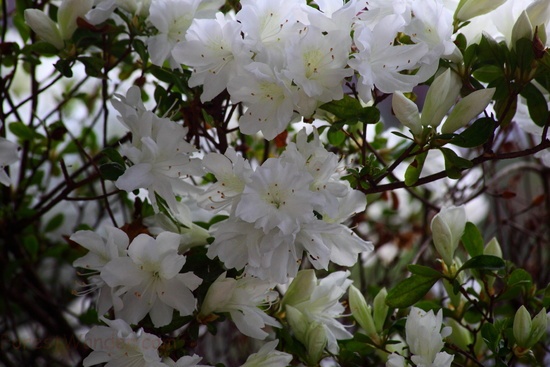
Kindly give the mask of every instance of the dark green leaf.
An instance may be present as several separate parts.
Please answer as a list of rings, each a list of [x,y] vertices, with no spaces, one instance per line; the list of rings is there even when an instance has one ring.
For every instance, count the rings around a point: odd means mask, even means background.
[[[39,248],[39,243],[35,235],[28,235],[24,237],[23,238],[23,245],[31,257],[32,259],[36,259],[38,254]]]
[[[55,69],[57,69],[60,73],[62,75],[68,78],[72,77],[73,73],[71,68],[71,64],[68,60],[60,59],[54,64]]]
[[[99,78],[102,77],[103,73],[102,74],[103,64],[104,64],[102,59],[98,57],[79,57],[78,59],[85,67],[85,71],[88,76],[93,77]]]
[[[493,131],[494,127],[494,121],[490,118],[480,118],[465,130],[451,139],[450,143],[462,147],[467,148],[471,148],[483,145],[487,141],[491,135]]]
[[[46,232],[51,232],[59,228],[63,223],[64,219],[64,215],[63,213],[59,213],[55,215],[47,222],[47,223],[44,230]]]
[[[24,141],[31,140],[35,137],[35,132],[29,127],[22,122],[17,121],[19,122],[14,122],[9,125],[9,129],[11,133],[12,133],[19,138]]]
[[[533,63],[535,56],[533,48],[533,44],[532,40],[526,38],[522,38],[518,40],[517,39],[514,51],[512,54],[513,60],[515,60],[519,69],[523,72],[531,72],[533,67]]]
[[[517,96],[513,95],[510,95],[502,99],[498,100],[496,96],[492,96],[496,101],[495,106],[495,110],[497,118],[500,123],[501,127],[505,127],[509,125],[516,113],[517,107]]]
[[[422,276],[438,278],[438,279],[442,277],[442,274],[438,271],[430,267],[419,265],[413,264],[411,264],[407,266],[408,270],[413,274],[419,275]]]
[[[502,67],[494,65],[484,65],[474,71],[473,72],[473,76],[478,80],[482,82],[489,83],[499,78],[504,78],[504,72]]]
[[[110,162],[108,163],[102,164],[99,168],[102,177],[108,180],[115,181],[123,174],[125,170],[124,166],[118,163],[114,162]]]
[[[429,277],[413,274],[412,276],[400,282],[388,292],[386,299],[386,303],[389,307],[398,308],[404,308],[412,305],[424,297],[426,293],[428,293],[432,287],[439,279],[435,277]]]
[[[111,147],[107,147],[101,152],[112,162],[117,163],[122,166],[126,165],[125,164],[124,160],[119,151],[118,150]]]
[[[414,185],[418,180],[422,171],[424,163],[426,159],[428,153],[427,151],[417,155],[413,161],[406,170],[405,175],[405,184],[408,186]]]
[[[360,121],[366,124],[375,124],[379,122],[380,120],[380,112],[377,107],[371,106],[367,107],[362,108],[358,116]]]
[[[473,163],[468,160],[458,156],[454,151],[448,148],[439,148],[444,155],[446,172],[449,178],[456,179],[461,178],[461,170],[466,169],[473,167]]]
[[[527,84],[521,92],[521,96],[525,98],[527,103],[529,114],[534,123],[540,126],[544,126],[547,121],[548,121],[549,113],[547,100],[540,90],[531,83]]]
[[[482,326],[481,330],[481,334],[484,341],[488,348],[495,353],[497,353],[499,348],[499,342],[501,337],[494,325],[490,323],[487,323]]]
[[[484,245],[484,241],[481,233],[475,224],[467,221],[461,240],[469,255],[473,258],[479,255],[483,254]]]
[[[499,270],[504,268],[505,264],[503,260],[499,257],[490,255],[480,255],[470,259],[463,264],[459,270],[460,271],[467,269],[492,270]]]

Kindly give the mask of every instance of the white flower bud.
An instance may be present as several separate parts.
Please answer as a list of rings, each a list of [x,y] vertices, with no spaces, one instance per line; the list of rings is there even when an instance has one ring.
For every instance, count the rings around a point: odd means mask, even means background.
[[[470,121],[481,113],[487,106],[490,102],[496,89],[493,88],[484,89],[478,90],[470,94],[459,101],[453,109],[444,123],[441,129],[441,133],[445,134],[452,133],[464,126]]]
[[[422,112],[420,122],[425,127],[429,126],[436,128],[441,122],[443,118],[454,104],[459,94],[461,86],[461,82],[459,76],[450,69],[448,69],[434,80],[427,93],[425,103]]]
[[[395,115],[400,122],[411,130],[414,135],[417,136],[421,135],[422,131],[422,126],[420,122],[420,116],[417,105],[415,103],[398,91],[393,94],[392,101],[392,108]]]
[[[516,340],[516,344],[521,347],[529,348],[529,345],[532,323],[531,317],[529,313],[526,308],[522,305],[518,310],[515,315],[513,325],[513,335]]]
[[[70,39],[77,28],[77,18],[85,16],[88,11],[92,8],[94,1],[92,0],[63,0],[58,10],[57,16],[61,35],[64,40]]]
[[[446,265],[450,268],[452,264],[455,250],[458,246],[461,237],[464,231],[466,223],[466,214],[463,206],[453,207],[443,208],[433,219],[431,223],[431,228],[433,235],[433,239],[436,249],[444,261]]]
[[[359,324],[367,333],[371,338],[377,335],[377,330],[374,321],[372,317],[371,307],[367,304],[365,299],[362,294],[355,286],[351,285],[349,288],[349,299],[350,309],[354,318]]]
[[[458,5],[455,12],[454,18],[461,21],[465,21],[470,19],[487,13],[497,8],[507,0],[461,0]]]
[[[26,9],[24,12],[24,17],[27,24],[41,39],[53,45],[58,49],[62,49],[64,46],[64,42],[56,23],[47,16],[44,12],[37,9]]]

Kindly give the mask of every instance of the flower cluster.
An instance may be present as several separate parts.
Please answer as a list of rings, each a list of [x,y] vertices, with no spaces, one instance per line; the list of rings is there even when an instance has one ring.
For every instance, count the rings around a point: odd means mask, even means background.
[[[357,261],[357,253],[372,250],[372,244],[363,240],[341,222],[365,208],[365,198],[363,194],[350,188],[348,183],[339,179],[337,156],[327,151],[322,145],[316,132],[313,133],[313,139],[309,141],[306,133],[303,129],[297,136],[296,143],[290,143],[284,153],[278,158],[271,158],[255,169],[230,149],[224,156],[218,153],[208,154],[204,159],[206,169],[219,180],[201,196],[203,207],[217,210],[227,207],[230,214],[229,219],[218,224],[213,232],[215,240],[207,251],[210,258],[219,257],[228,268],[244,269],[247,274],[278,283],[285,283],[297,273],[304,253],[308,253],[308,259],[315,268],[327,268],[330,261],[340,265],[351,266]]]

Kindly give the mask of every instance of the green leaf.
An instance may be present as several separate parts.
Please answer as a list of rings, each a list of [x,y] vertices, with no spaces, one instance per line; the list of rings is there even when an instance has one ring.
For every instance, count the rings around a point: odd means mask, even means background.
[[[39,243],[37,238],[33,235],[28,235],[24,237],[23,238],[23,245],[31,257],[32,259],[36,259],[38,254],[39,248]]]
[[[532,284],[532,278],[530,274],[526,271],[524,269],[518,268],[520,269],[515,269],[510,275],[508,279],[507,284],[509,287],[518,286],[523,286],[530,287]]]
[[[416,155],[413,161],[406,170],[405,175],[405,184],[408,186],[414,185],[418,180],[422,171],[424,163],[427,157],[428,151]]]
[[[479,68],[473,71],[473,75],[476,80],[486,83],[490,83],[497,79],[504,77],[504,71],[501,66],[491,65],[484,65]]]
[[[494,325],[490,323],[487,323],[482,326],[481,330],[481,334],[484,341],[488,348],[495,353],[498,353],[499,348],[499,344],[501,337]]]
[[[344,142],[346,138],[345,134],[342,130],[338,129],[334,129],[331,127],[328,132],[327,136],[329,143],[333,145],[334,146],[341,146]]]
[[[479,255],[470,259],[463,264],[459,270],[459,272],[466,269],[491,270],[499,270],[504,268],[505,264],[503,260],[499,257],[490,255]]]
[[[520,94],[526,99],[528,109],[530,117],[537,125],[543,127],[548,120],[549,113],[547,100],[540,90],[531,83],[530,83],[524,87]]]
[[[518,40],[517,39],[514,51],[512,54],[513,59],[515,59],[517,64],[516,64],[519,69],[524,72],[530,72],[533,67],[533,61],[535,60],[535,56],[533,48],[533,44],[532,40],[526,38],[522,38]]]
[[[360,112],[363,108],[360,102],[356,99],[348,95],[344,95],[342,99],[329,102],[318,107],[335,115],[338,119],[345,120],[358,119]]]
[[[476,225],[470,222],[467,222],[461,240],[469,255],[473,258],[480,255],[483,255],[484,243],[483,237]]]
[[[481,118],[477,120],[470,126],[461,133],[453,137],[450,141],[450,143],[460,147],[471,148],[483,145],[488,140],[492,133],[494,128],[494,122],[492,118]]]
[[[439,148],[444,155],[446,172],[449,178],[456,179],[461,178],[461,170],[466,169],[473,167],[473,163],[468,160],[458,156],[454,151],[448,148]]]
[[[407,267],[409,271],[413,274],[414,274],[427,277],[441,278],[443,275],[438,271],[430,267],[419,265],[413,264],[409,264]]]
[[[358,116],[360,121],[366,124],[375,124],[379,122],[380,120],[380,112],[377,107],[371,106],[367,107],[362,108]]]
[[[425,276],[413,274],[412,276],[400,282],[388,292],[386,299],[386,303],[389,307],[398,308],[404,308],[412,305],[424,297],[426,293],[428,293],[432,287],[438,280],[438,278],[430,276]]]
[[[498,121],[500,122],[501,127],[505,127],[509,125],[516,113],[517,107],[517,99],[518,99],[516,95],[510,95],[504,98],[499,100],[495,93],[494,99],[496,100],[495,107],[494,107]]]
[[[57,69],[60,73],[62,75],[68,78],[72,78],[73,74],[71,67],[71,63],[68,60],[60,59],[54,64],[55,69]]]
[[[108,148],[103,149],[102,153],[112,162],[117,163],[124,167],[125,163],[125,162],[119,151],[117,149],[110,147],[106,147]]]
[[[115,181],[125,172],[125,167],[122,165],[118,163],[114,162],[110,162],[108,163],[102,164],[99,168],[102,177],[108,180]]]
[[[44,229],[45,232],[51,232],[59,228],[63,223],[64,219],[64,215],[63,213],[59,213],[55,215],[47,222],[47,223]]]
[[[35,137],[35,132],[29,127],[22,122],[18,121],[19,122],[14,122],[9,125],[9,129],[11,133],[12,133],[19,138],[24,141],[31,140]]]
[[[78,57],[78,59],[85,67],[85,71],[88,76],[93,77],[99,78],[103,76],[102,70],[103,68],[104,63],[102,59],[98,57]]]

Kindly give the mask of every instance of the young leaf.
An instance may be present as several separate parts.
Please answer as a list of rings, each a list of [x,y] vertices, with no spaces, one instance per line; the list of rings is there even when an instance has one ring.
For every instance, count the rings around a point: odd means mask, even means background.
[[[483,238],[479,230],[476,225],[470,222],[467,222],[461,240],[468,253],[472,258],[483,254],[484,242]]]
[[[414,264],[411,264],[407,266],[408,270],[413,274],[414,274],[427,277],[442,278],[442,274],[438,271],[432,268],[425,266],[418,265]]]
[[[417,155],[412,163],[410,164],[405,173],[405,184],[408,186],[414,185],[418,180],[422,171],[424,163],[426,159],[428,153],[427,151]]]

